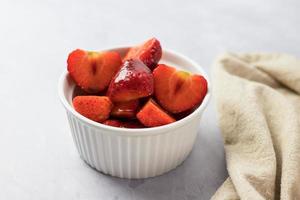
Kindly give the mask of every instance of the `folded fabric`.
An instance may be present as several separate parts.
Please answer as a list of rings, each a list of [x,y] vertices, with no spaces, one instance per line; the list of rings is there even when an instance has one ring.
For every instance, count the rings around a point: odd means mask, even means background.
[[[288,55],[282,54],[258,54],[226,54],[218,58],[214,64],[213,75],[213,95],[216,101],[220,128],[221,128],[225,149],[227,166],[229,177],[218,190],[212,198],[214,200],[230,200],[239,199],[252,200],[271,199],[293,200],[300,199],[300,60]]]

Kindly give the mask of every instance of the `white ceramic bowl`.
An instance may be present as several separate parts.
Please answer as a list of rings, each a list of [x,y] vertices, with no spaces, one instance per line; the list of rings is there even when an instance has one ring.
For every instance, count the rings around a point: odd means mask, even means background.
[[[169,50],[164,50],[160,63],[170,64],[172,66],[192,72],[201,74],[208,80],[208,92],[201,105],[192,113],[188,116],[174,123],[158,127],[151,128],[129,129],[107,126],[88,119],[76,112],[72,106],[72,97],[75,86],[75,84],[67,72],[62,73],[59,83],[59,96],[66,110],[70,126],[73,139],[77,149],[82,159],[91,166],[104,173],[123,178],[136,179],[158,176],[173,169],[183,162],[192,150],[197,134],[201,116],[209,100],[211,91],[210,84],[208,77],[201,67],[193,61],[184,56]],[[123,56],[129,48],[112,48],[111,50],[117,51]]]

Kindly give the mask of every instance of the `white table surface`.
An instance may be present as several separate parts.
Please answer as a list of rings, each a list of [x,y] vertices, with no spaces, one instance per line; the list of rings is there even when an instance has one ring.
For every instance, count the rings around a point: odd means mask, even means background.
[[[256,51],[285,52],[300,56],[300,4],[298,0],[280,1],[269,0],[265,1],[258,0],[244,1],[237,0],[221,1],[201,1],[173,1],[169,0],[155,1],[136,0],[132,1],[84,1],[36,0],[18,1],[1,0],[0,5],[0,121],[0,200],[16,199],[31,200],[76,199],[92,200],[96,199],[113,200],[176,200],[209,199],[227,176],[223,147],[213,102],[211,102],[203,117],[196,144],[191,154],[185,162],[175,170],[160,177],[134,181],[106,176],[88,167],[79,157],[72,140],[65,112],[59,101],[57,93],[57,82],[61,73],[66,67],[66,58],[69,52],[75,48],[92,49],[101,49],[112,46],[136,44],[154,35],[161,40],[162,46],[183,53],[198,62],[209,72],[214,58],[219,54],[226,51],[241,52]]]

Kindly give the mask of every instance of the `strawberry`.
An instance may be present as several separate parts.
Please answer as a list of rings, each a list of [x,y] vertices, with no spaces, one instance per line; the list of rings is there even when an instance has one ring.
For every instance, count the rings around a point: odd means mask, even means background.
[[[103,124],[110,126],[111,126],[123,128],[144,128],[144,126],[139,122],[134,120],[128,121],[124,121],[113,119],[109,119],[103,122]]]
[[[147,127],[153,127],[160,126],[175,122],[176,120],[168,114],[152,99],[151,98],[137,114],[137,117],[140,122]]]
[[[139,59],[152,70],[154,69],[161,58],[162,56],[162,49],[159,41],[155,38],[151,38],[142,44],[138,46],[130,48],[130,49],[126,55],[123,60],[134,59]]]
[[[126,128],[145,128],[145,126],[138,121],[136,120],[130,120],[132,121],[127,121],[123,122],[123,125],[122,126]]]
[[[102,96],[76,96],[73,100],[73,105],[75,110],[82,115],[94,121],[98,122],[102,122],[109,118],[109,115],[111,111],[112,107],[112,103],[108,97]]]
[[[203,76],[199,75],[193,75],[187,72],[183,71],[179,71],[172,67],[162,64],[160,64],[153,72],[155,96],[161,106],[168,111],[172,113],[178,113],[186,111],[200,104],[204,98],[207,92],[207,81]]]
[[[92,96],[90,95],[95,96],[106,96],[106,90],[100,91],[102,92],[95,93],[91,93],[87,92],[80,87],[79,86],[75,86],[73,93],[73,98],[77,96]]]
[[[153,91],[153,76],[151,72],[147,66],[139,60],[131,59],[130,60],[126,60],[119,71],[114,77],[111,82],[109,86],[107,94],[113,102],[121,102],[134,100],[139,98],[146,97],[152,95]]]
[[[118,102],[114,103],[114,104],[113,108],[111,112],[111,116],[121,118],[134,118],[139,105],[139,100],[131,100],[133,101],[122,102]]]
[[[108,119],[104,121],[103,124],[110,126],[117,127],[122,127],[122,122],[118,120],[112,119]]]
[[[121,57],[118,53],[114,52],[98,52],[86,51],[78,49],[69,54],[67,62],[68,66],[67,67],[71,77],[73,78],[77,85],[81,87],[84,90],[91,93],[95,93],[104,90],[109,84],[112,78],[119,69],[122,63]]]

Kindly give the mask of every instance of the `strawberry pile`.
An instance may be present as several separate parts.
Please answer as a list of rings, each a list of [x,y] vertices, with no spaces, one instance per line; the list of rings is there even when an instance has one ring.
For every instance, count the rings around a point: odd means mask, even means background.
[[[173,67],[158,63],[162,56],[162,49],[160,43],[157,39],[153,38],[140,45],[130,48],[123,60],[117,52],[110,51],[102,52],[86,51],[78,49],[70,53],[67,62],[67,68],[70,75],[78,86],[74,92],[73,105],[76,111],[82,115],[94,121],[110,126],[128,128],[138,128],[162,126],[176,121],[186,116],[199,106],[207,93],[207,82],[203,76],[184,71],[180,71]]]

